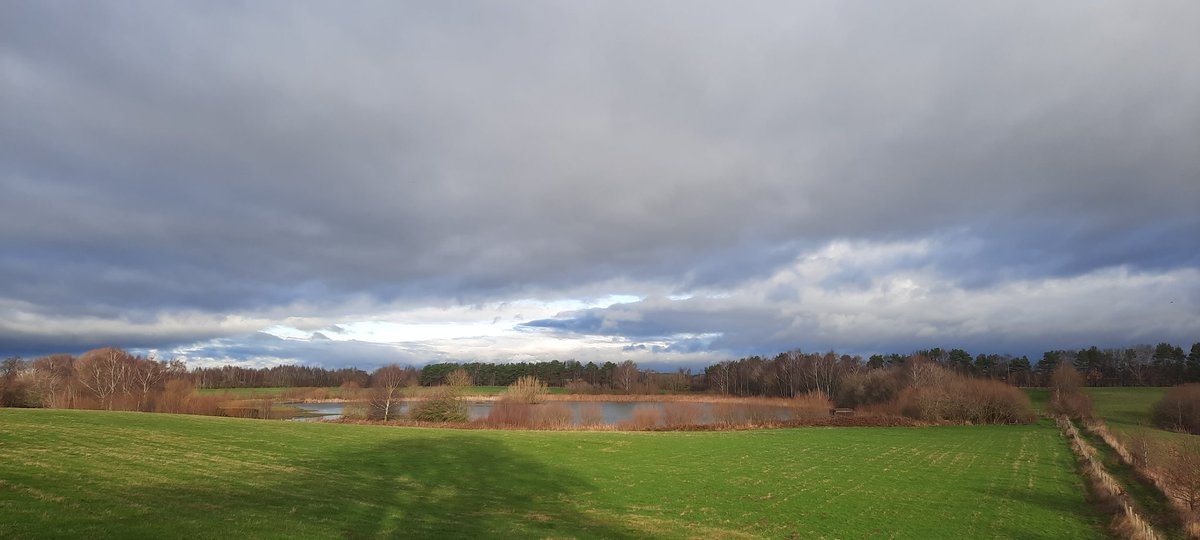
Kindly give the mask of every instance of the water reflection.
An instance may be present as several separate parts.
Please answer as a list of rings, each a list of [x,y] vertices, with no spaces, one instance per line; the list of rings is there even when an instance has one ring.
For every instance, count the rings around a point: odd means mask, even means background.
[[[785,406],[737,403],[677,402],[673,406],[683,405],[697,409],[693,420],[686,423],[710,424],[722,421],[743,421],[747,419],[786,420],[792,418],[796,410]],[[630,421],[633,417],[635,409],[656,408],[661,415],[667,416],[667,408],[672,406],[672,402],[644,401],[556,401],[551,403],[566,405],[571,409],[571,425],[582,425],[583,407],[599,405],[603,424],[619,424]],[[345,403],[287,403],[320,416],[295,417],[294,421],[310,421],[332,418],[341,418]],[[486,419],[495,402],[467,400],[470,420]],[[406,414],[413,402],[404,400],[399,406],[400,415]],[[547,404],[533,406],[542,407]]]

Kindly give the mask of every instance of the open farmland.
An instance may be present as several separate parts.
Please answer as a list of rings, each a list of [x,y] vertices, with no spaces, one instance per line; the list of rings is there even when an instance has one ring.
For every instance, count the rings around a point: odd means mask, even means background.
[[[414,537],[721,537],[1092,538],[1102,535],[1101,521],[1090,509],[1064,442],[1051,425],[914,428],[819,428],[731,432],[673,433],[474,431],[274,422],[223,418],[81,411],[0,409],[0,537],[137,537],[256,538],[409,536]]]
[[[1088,388],[1086,391],[1093,401],[1096,414],[1105,420],[1110,428],[1122,431],[1140,426],[1150,426],[1151,410],[1155,403],[1162,399],[1168,389],[1161,387],[1104,387],[1102,388]]]

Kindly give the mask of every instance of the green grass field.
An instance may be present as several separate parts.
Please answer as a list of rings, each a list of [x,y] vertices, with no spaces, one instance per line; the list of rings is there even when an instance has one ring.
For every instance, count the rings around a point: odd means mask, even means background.
[[[1051,425],[914,428],[817,428],[731,432],[665,433],[480,431],[300,423],[136,413],[0,409],[0,538],[152,538],[515,537],[646,538],[650,537],[953,538],[1101,538],[1102,522],[1084,500],[1084,490],[1064,442]]]
[[[1112,429],[1123,430],[1134,427],[1150,425],[1150,412],[1153,405],[1165,395],[1166,388],[1158,387],[1106,387],[1086,389],[1088,393],[1092,398],[1096,412]]]

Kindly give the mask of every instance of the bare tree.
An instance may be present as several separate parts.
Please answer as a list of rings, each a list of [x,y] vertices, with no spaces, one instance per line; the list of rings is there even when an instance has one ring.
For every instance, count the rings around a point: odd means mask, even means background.
[[[452,387],[457,388],[461,388],[468,387],[473,385],[473,377],[464,369],[460,368],[453,371],[447,375],[447,384]]]
[[[32,391],[35,401],[43,407],[54,408],[69,408],[74,405],[76,390],[76,385],[74,381],[74,366],[75,358],[65,354],[58,354],[39,358],[32,363]]]
[[[416,380],[415,371],[411,368],[402,368],[398,365],[392,364],[378,369],[371,375],[371,407],[386,421],[395,417],[399,412],[399,403],[403,397],[403,388],[415,384]]]
[[[1188,439],[1181,439],[1171,444],[1167,450],[1166,461],[1161,469],[1172,489],[1171,495],[1187,507],[1190,512],[1195,512],[1200,509],[1200,441]]]
[[[639,371],[637,366],[632,360],[626,360],[618,365],[614,374],[614,386],[623,391],[630,392],[637,380]]]
[[[127,393],[131,383],[134,364],[133,357],[124,351],[113,347],[87,351],[75,363],[75,370],[79,383],[96,397],[102,407],[112,411],[114,397],[119,393]]]
[[[839,359],[835,352],[831,351],[823,355],[808,355],[806,374],[809,381],[808,387],[810,391],[815,390],[823,392],[828,396],[834,394],[834,386],[838,378],[838,367]]]
[[[137,410],[142,411],[148,404],[151,393],[161,390],[161,386],[167,375],[167,366],[163,363],[148,359],[136,358],[130,373],[132,385],[138,395]]]

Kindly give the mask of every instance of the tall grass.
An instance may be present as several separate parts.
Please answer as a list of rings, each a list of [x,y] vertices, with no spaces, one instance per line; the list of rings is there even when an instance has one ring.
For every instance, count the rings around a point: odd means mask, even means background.
[[[629,419],[619,424],[619,429],[634,430],[642,430],[651,429],[663,423],[663,409],[655,405],[639,405],[634,407]]]
[[[579,404],[580,421],[583,426],[597,426],[603,424],[603,407],[597,402],[585,402]]]
[[[699,423],[703,415],[703,409],[701,405],[697,403],[685,402],[668,402],[663,404],[663,420],[666,425],[678,426],[685,425],[690,425]]]

